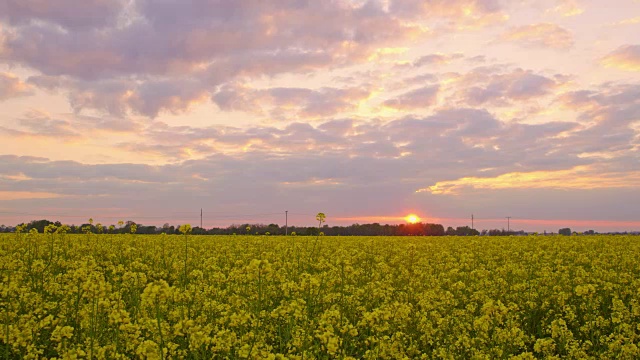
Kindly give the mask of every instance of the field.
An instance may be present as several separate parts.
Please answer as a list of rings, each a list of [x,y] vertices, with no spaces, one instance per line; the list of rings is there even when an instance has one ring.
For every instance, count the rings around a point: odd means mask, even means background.
[[[522,358],[640,358],[640,238],[628,236],[514,237],[319,237],[221,236],[180,236],[29,234],[0,234],[1,297],[0,302],[0,359],[34,358],[161,359],[261,358],[299,359],[364,358],[370,359],[461,358],[477,359]]]

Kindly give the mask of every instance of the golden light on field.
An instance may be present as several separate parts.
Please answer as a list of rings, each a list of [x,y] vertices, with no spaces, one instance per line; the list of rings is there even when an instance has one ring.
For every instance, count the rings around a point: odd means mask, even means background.
[[[420,221],[420,219],[417,215],[413,214],[410,214],[405,217],[405,221],[408,223],[414,224]]]

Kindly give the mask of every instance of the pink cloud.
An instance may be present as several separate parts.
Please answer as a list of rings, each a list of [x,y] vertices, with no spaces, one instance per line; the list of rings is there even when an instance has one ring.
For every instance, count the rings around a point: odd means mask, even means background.
[[[511,101],[521,101],[543,96],[549,94],[555,88],[561,84],[557,80],[530,71],[519,69],[513,71],[502,73],[487,73],[475,70],[463,76],[460,80],[458,86],[465,102],[475,106],[487,103],[496,106],[509,105]]]
[[[413,62],[414,66],[435,65],[447,64],[457,59],[460,59],[464,57],[464,55],[460,53],[453,54],[432,54],[423,56]]]
[[[16,76],[12,74],[8,73],[4,73],[0,72],[0,101],[15,97],[28,96],[33,94],[33,89],[31,85],[22,81]]]
[[[613,51],[601,59],[601,63],[606,67],[611,67],[631,71],[640,71],[640,45],[624,45]]]
[[[74,111],[79,112],[85,109],[97,109],[111,115],[124,116],[130,113],[143,115],[154,118],[161,112],[166,112],[177,114],[188,111],[192,105],[206,101],[208,97],[208,93],[202,83],[194,80],[181,79],[172,81],[166,80],[149,80],[140,84],[134,81],[121,80],[88,82],[80,81],[68,81],[66,86],[70,87],[69,101]]]
[[[26,24],[35,19],[52,23],[73,29],[83,29],[95,27],[100,27],[114,24],[118,16],[123,9],[125,4],[124,0],[85,0],[81,1],[69,0],[56,0],[55,2],[38,0],[2,0],[0,3],[0,19],[5,19],[14,24]]]
[[[400,110],[426,109],[436,104],[440,86],[438,85],[431,85],[407,92],[397,97],[384,102],[384,106]]]
[[[257,89],[239,85],[230,85],[221,88],[211,99],[224,111],[240,111],[263,115],[269,113],[271,117],[301,117],[311,118],[331,116],[356,109],[359,102],[369,97],[372,91],[364,87],[350,87],[342,88],[326,87],[315,89],[288,87]]]
[[[549,12],[559,14],[564,17],[569,17],[576,16],[582,14],[585,10],[580,5],[579,0],[556,0],[557,5],[556,6],[547,10]]]
[[[574,43],[573,35],[570,31],[556,24],[548,23],[540,23],[514,27],[503,33],[500,38],[501,41],[511,42],[525,47],[530,46],[557,49],[566,49],[572,47]]]

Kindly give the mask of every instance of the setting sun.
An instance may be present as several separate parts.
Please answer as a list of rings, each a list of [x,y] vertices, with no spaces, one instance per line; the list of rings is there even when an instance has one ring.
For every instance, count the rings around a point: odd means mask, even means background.
[[[413,224],[414,224],[420,221],[420,218],[416,215],[414,214],[410,214],[405,217],[406,222]]]

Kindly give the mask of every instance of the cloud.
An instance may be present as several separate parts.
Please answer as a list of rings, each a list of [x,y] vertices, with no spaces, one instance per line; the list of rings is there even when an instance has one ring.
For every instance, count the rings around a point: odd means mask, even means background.
[[[521,101],[543,96],[552,92],[560,83],[553,79],[545,76],[539,75],[527,70],[517,69],[507,73],[499,73],[497,74],[485,72],[483,68],[479,68],[463,76],[457,85],[465,103],[475,106],[486,104],[497,106],[509,105],[513,101]]]
[[[135,152],[145,152],[160,155],[172,161],[179,159],[201,159],[216,154],[234,157],[243,157],[252,154],[259,156],[285,158],[293,156],[318,156],[366,159],[386,159],[396,161],[398,166],[404,163],[400,159],[410,162],[418,161],[426,168],[442,168],[441,172],[455,174],[459,171],[470,171],[466,164],[472,163],[475,170],[493,168],[497,173],[519,169],[554,169],[572,165],[591,163],[594,159],[580,158],[575,150],[589,142],[576,136],[566,140],[566,145],[558,142],[558,136],[577,131],[580,125],[572,122],[553,122],[535,125],[517,124],[504,124],[486,110],[468,109],[449,109],[436,111],[435,115],[419,118],[408,117],[388,122],[365,122],[348,119],[328,121],[315,126],[305,123],[293,123],[283,127],[252,127],[245,129],[217,126],[202,128],[169,126],[158,122],[139,132],[145,143],[124,143],[117,147]],[[336,178],[328,174],[325,178]]]
[[[33,94],[33,89],[29,84],[24,82],[14,75],[9,73],[4,73],[0,72],[0,101],[6,100],[11,98],[24,96],[28,96]]]
[[[590,189],[637,188],[640,183],[640,171],[630,172],[602,172],[593,167],[585,166],[577,166],[568,170],[545,171],[519,172],[506,173],[495,177],[466,177],[450,181],[441,181],[426,188],[418,189],[417,192],[428,192],[439,195],[452,195],[460,193],[464,189],[487,190],[516,189]]]
[[[599,98],[600,93],[596,91],[590,90],[580,90],[576,91],[572,91],[560,94],[558,97],[557,101],[566,107],[575,110],[583,110],[595,107],[600,105]]]
[[[537,47],[557,49],[566,49],[572,47],[574,43],[573,35],[570,31],[556,24],[548,23],[539,23],[537,24],[526,25],[511,28],[502,34],[500,38],[501,41],[512,42],[524,47]]]
[[[61,77],[53,76],[37,75],[33,75],[35,76],[31,76],[27,79],[27,83],[42,89],[49,91],[55,91],[63,85],[63,80]]]
[[[495,192],[521,191],[520,195],[537,191],[533,202],[549,196],[549,191],[560,188],[578,192],[581,187],[607,192],[598,182],[607,182],[620,191],[635,190],[639,168],[633,148],[633,136],[617,136],[618,128],[610,127],[615,131],[589,130],[600,125],[558,121],[541,124],[524,124],[502,121],[485,109],[434,109],[432,116],[406,117],[390,121],[345,119],[341,118],[310,124],[302,121],[278,126],[252,126],[244,128],[225,126],[171,126],[155,120],[135,130],[137,141],[113,145],[121,151],[158,153],[164,161],[161,165],[129,164],[93,164],[13,156],[0,156],[0,168],[10,169],[9,176],[0,178],[0,190],[12,192],[40,192],[56,194],[61,198],[23,200],[16,207],[85,209],[91,197],[100,196],[100,203],[107,207],[122,207],[123,202],[132,211],[148,214],[160,214],[169,202],[176,211],[187,211],[196,202],[210,203],[238,214],[251,214],[288,206],[293,199],[306,198],[300,208],[310,211],[320,208],[330,211],[358,214],[365,208],[372,214],[390,214],[403,212],[402,204],[417,204],[426,201],[446,214],[446,208],[463,206],[463,200],[496,197]],[[584,96],[598,102],[600,122],[637,118],[635,87],[615,87],[609,84]],[[494,199],[486,202],[485,211],[503,210],[506,203]],[[67,121],[80,131],[83,120],[72,118],[48,117]],[[614,150],[603,157],[585,156],[585,151],[601,151]],[[36,131],[38,122],[24,122],[23,130]],[[428,190],[414,194],[426,185],[436,186],[435,193]],[[54,123],[39,120],[49,132]],[[577,199],[584,208],[591,197]],[[436,196],[439,190],[455,196]]]
[[[422,109],[430,107],[437,103],[437,97],[439,90],[439,85],[433,85],[424,87],[404,93],[398,97],[385,101],[384,106],[400,110],[405,110]]]
[[[546,12],[554,13],[559,14],[564,17],[571,17],[576,16],[582,14],[585,10],[581,8],[577,0],[560,0],[556,2],[559,4],[554,7],[547,10]]]
[[[129,106],[137,113],[146,115],[153,118],[162,110],[175,114],[187,111],[192,104],[204,101],[208,96],[208,92],[196,81],[185,80],[181,81],[167,81],[160,80],[156,81],[148,81],[137,87],[133,95],[129,99]]]
[[[98,28],[110,25],[114,25],[125,4],[123,0],[84,0],[80,2],[72,0],[58,0],[55,2],[36,0],[0,0],[0,19],[7,21],[12,24],[21,25],[29,24],[34,21],[43,21],[62,26],[68,29],[77,29]]]
[[[583,124],[580,129],[562,138],[563,151],[574,156],[595,161],[609,163],[612,167],[622,168],[631,171],[637,168],[637,161],[630,161],[636,154],[640,130],[637,125],[640,114],[640,87],[636,84],[624,84],[606,83],[592,89],[569,92],[559,95],[557,103],[577,113],[577,120]]]
[[[392,84],[387,86],[389,90],[395,91],[396,90],[404,89],[416,86],[423,86],[423,87],[427,84],[431,84],[438,83],[439,79],[438,75],[430,73],[425,73],[418,75],[404,78]]]
[[[72,109],[77,113],[87,110],[97,110],[110,116],[124,117],[128,115],[143,115],[155,119],[161,112],[176,114],[187,112],[191,106],[208,100],[209,92],[206,85],[200,81],[186,77],[178,79],[149,79],[145,81],[136,81],[129,79],[118,79],[90,81],[73,79],[65,76],[58,76],[36,75],[28,78],[27,83],[50,92],[58,92],[64,88]]]
[[[72,124],[68,121],[49,117],[47,114],[35,111],[28,112],[25,117],[19,120],[19,123],[22,129],[25,129],[23,133],[25,135],[50,137],[64,139],[80,138],[80,134],[73,128]]]
[[[428,2],[417,0],[406,0],[404,1],[392,1],[389,6],[389,11],[411,20],[415,20],[423,18],[445,18],[450,21],[442,26],[446,29],[467,29],[478,28],[504,22],[508,17],[498,0],[437,0]]]
[[[25,64],[41,71],[46,75],[65,75],[87,79],[134,75],[180,75],[207,72],[213,76],[256,75],[271,75],[285,71],[290,72],[320,65],[340,64],[345,61],[364,61],[380,48],[388,44],[410,40],[423,32],[420,27],[383,11],[366,11],[361,7],[345,2],[334,2],[323,4],[309,3],[303,6],[295,2],[265,1],[241,4],[235,1],[213,2],[198,0],[185,4],[179,1],[157,2],[140,0],[135,3],[136,14],[122,26],[112,25],[108,31],[64,31],[47,24],[32,23],[5,32],[6,57],[11,61]],[[61,12],[71,13],[68,3],[59,7]],[[97,20],[95,25],[106,23]]]
[[[413,65],[415,66],[436,65],[447,64],[457,59],[460,59],[464,57],[464,55],[460,53],[456,53],[454,54],[431,54],[423,56],[414,61]]]
[[[471,26],[485,26],[505,15],[498,2],[493,0],[468,0],[420,2],[357,2],[341,1],[317,3],[282,2],[273,0],[244,2],[195,0],[188,3],[172,0],[159,2],[147,0],[124,1],[88,0],[79,5],[72,1],[64,0],[53,5],[37,0],[1,0],[0,7],[4,25],[0,30],[0,50],[3,62],[19,65],[37,72],[29,82],[46,90],[71,90],[70,101],[74,109],[95,108],[117,115],[123,115],[128,111],[153,117],[165,112],[180,113],[189,109],[192,104],[210,97],[211,90],[222,85],[286,73],[308,73],[319,70],[328,70],[366,63],[369,59],[424,39],[434,31],[424,25],[427,20],[437,28],[452,31]],[[318,114],[320,109],[309,108],[308,112]]]
[[[604,26],[609,27],[616,27],[623,26],[640,24],[640,16],[635,16],[637,17],[627,18],[617,21],[605,24]]]
[[[116,116],[124,116],[130,113],[144,115],[154,119],[161,111],[177,114],[185,112],[194,104],[205,101],[208,97],[208,93],[201,83],[194,80],[183,79],[179,80],[150,80],[140,83],[132,81],[120,80],[92,82],[79,81],[69,83],[70,88],[69,101],[73,109],[77,112],[87,109],[97,109]]]
[[[63,195],[53,193],[43,192],[16,191],[0,191],[0,201],[14,200],[35,199],[46,199],[59,198]]]
[[[487,60],[486,56],[482,55],[477,55],[466,59],[466,61],[470,63],[475,64],[485,63]]]
[[[600,63],[606,67],[611,67],[631,71],[640,71],[640,45],[624,45],[613,51],[601,59]]]
[[[315,89],[288,87],[281,87],[261,89],[256,89],[236,84],[223,87],[213,95],[212,100],[223,111],[240,111],[263,115],[268,112],[271,117],[299,117],[312,118],[333,116],[340,113],[355,110],[358,106],[360,101],[367,99],[372,94],[370,90],[364,87],[335,88],[327,87]]]
[[[262,108],[258,100],[259,94],[253,90],[237,85],[228,85],[220,88],[212,97],[212,101],[223,111],[239,111],[257,114],[262,114]]]
[[[43,111],[34,109],[27,112],[21,117],[17,119],[17,126],[13,127],[1,127],[7,132],[14,136],[29,137],[35,137],[57,139],[68,141],[82,139],[90,136],[89,134],[99,131],[114,133],[132,133],[142,130],[141,126],[137,122],[130,119],[126,119],[106,116],[102,117],[83,116],[72,114],[66,114],[52,115]]]

